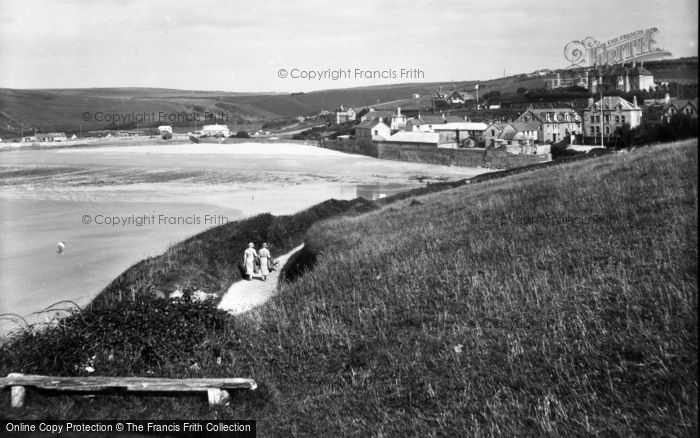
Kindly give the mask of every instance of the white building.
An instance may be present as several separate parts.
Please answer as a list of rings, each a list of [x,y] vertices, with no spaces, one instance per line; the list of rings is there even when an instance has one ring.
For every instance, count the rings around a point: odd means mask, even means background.
[[[636,97],[630,102],[618,96],[605,96],[603,99],[589,105],[584,111],[584,136],[599,138],[601,134],[605,137],[615,137],[617,134],[617,128],[620,128],[627,124],[631,129],[641,125],[642,119],[642,109],[637,104]]]
[[[226,125],[220,125],[217,124],[213,125],[205,125],[202,129],[202,135],[205,136],[229,137],[231,133],[229,129]]]
[[[391,144],[421,146],[431,146],[438,147],[440,140],[440,134],[432,132],[421,132],[399,131],[385,140],[385,143]]]
[[[355,127],[355,140],[357,145],[370,145],[375,141],[382,141],[390,137],[391,131],[390,127],[380,120],[368,120],[361,123]]]

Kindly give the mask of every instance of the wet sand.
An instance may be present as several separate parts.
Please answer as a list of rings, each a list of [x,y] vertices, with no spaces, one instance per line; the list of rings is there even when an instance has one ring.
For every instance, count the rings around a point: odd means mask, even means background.
[[[236,144],[182,144],[8,151],[0,153],[0,313],[10,312],[26,316],[63,299],[71,299],[84,306],[112,280],[131,265],[146,257],[160,254],[170,245],[213,226],[261,213],[290,214],[331,198],[352,199],[361,196],[372,199],[425,185],[425,181],[458,180],[489,171],[485,169],[457,168],[382,160],[297,144],[240,143]],[[67,241],[66,251],[60,256],[55,250],[58,241]],[[113,218],[131,219],[131,223],[104,223]],[[155,218],[151,223],[137,224],[139,218]]]

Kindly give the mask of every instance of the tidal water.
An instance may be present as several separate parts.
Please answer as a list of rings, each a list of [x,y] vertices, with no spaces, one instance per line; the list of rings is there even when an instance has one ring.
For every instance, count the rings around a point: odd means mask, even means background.
[[[208,228],[260,213],[290,214],[328,199],[378,198],[423,185],[417,177],[456,179],[472,176],[484,170],[453,168],[380,160],[297,145],[200,145],[116,147],[0,152],[0,314],[17,314],[32,323],[44,321],[54,313],[41,311],[63,299],[83,307],[120,273],[143,258],[160,254],[171,245]],[[19,326],[17,317],[0,317],[0,334]],[[65,250],[60,254],[57,244],[65,241]],[[70,307],[74,304],[63,303],[56,307]]]

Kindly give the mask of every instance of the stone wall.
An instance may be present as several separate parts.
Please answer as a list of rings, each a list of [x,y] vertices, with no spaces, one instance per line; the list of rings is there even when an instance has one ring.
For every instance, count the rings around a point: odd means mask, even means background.
[[[551,161],[551,153],[535,154],[511,154],[506,151],[493,149],[474,148],[468,149],[436,148],[432,146],[399,145],[395,144],[384,144],[380,143],[378,147],[379,151],[379,158],[404,161],[418,162],[430,164],[459,166],[460,167],[478,167],[506,169]]]
[[[346,141],[330,140],[324,140],[320,145],[321,147],[342,152],[369,156],[379,158],[378,148],[376,143],[369,145],[356,144],[353,140]]]
[[[447,165],[463,167],[473,167],[507,169],[551,161],[551,153],[536,154],[511,154],[504,150],[477,148],[464,149],[446,148],[437,148],[431,145],[419,145],[399,144],[375,143],[370,146],[358,145],[352,142],[325,141],[321,146],[342,152],[365,155],[383,159],[441,165]]]

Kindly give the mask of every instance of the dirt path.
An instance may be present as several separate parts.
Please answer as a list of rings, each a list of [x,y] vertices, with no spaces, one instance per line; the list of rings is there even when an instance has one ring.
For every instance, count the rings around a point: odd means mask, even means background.
[[[265,302],[274,295],[277,289],[277,284],[279,271],[272,271],[268,276],[266,281],[263,282],[260,275],[254,276],[252,281],[243,280],[233,283],[223,297],[218,307],[233,314],[238,314],[243,313]],[[303,243],[286,254],[277,257],[281,269],[285,265],[290,256],[303,248]]]

